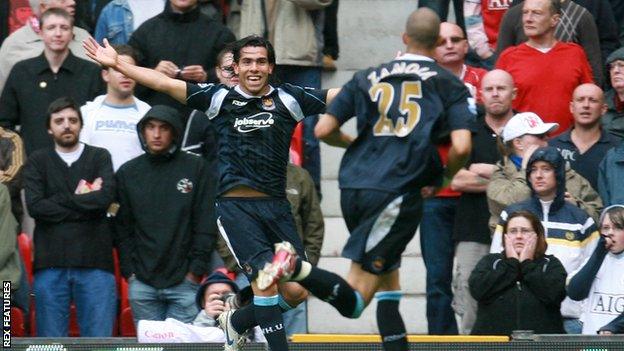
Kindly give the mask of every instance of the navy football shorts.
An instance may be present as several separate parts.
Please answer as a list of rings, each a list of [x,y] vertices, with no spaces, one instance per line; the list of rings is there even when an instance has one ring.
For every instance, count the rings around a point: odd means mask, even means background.
[[[344,257],[361,264],[364,270],[374,274],[383,274],[397,269],[400,265],[401,255],[415,234],[422,216],[422,198],[419,193],[415,192],[399,195],[382,191],[366,189],[341,189],[341,206],[344,219],[349,230],[350,236],[342,253]]]
[[[296,229],[289,202],[285,199],[267,197],[257,198],[233,197],[223,197],[216,200],[217,224],[219,231],[242,270],[250,280],[254,279],[267,262],[271,262],[274,255],[274,244],[286,240],[292,244],[301,258],[306,259],[304,247]]]

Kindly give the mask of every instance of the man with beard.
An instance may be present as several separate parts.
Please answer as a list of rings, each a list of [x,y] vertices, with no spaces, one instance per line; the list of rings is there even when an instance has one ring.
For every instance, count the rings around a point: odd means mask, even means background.
[[[62,97],[52,102],[48,108],[47,127],[55,146],[38,150],[32,153],[23,170],[26,204],[36,224],[34,235],[35,244],[34,279],[33,290],[35,297],[37,336],[50,337],[68,337],[69,309],[72,300],[76,307],[81,337],[111,337],[116,308],[116,295],[112,248],[112,237],[106,218],[107,209],[113,200],[115,188],[110,154],[106,150],[79,143],[79,136],[83,123],[79,108],[70,98]]]

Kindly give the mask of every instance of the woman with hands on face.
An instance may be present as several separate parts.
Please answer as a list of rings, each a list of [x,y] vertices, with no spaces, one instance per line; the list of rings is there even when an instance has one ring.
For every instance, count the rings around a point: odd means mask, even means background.
[[[561,302],[565,297],[565,288],[566,270],[555,256],[545,254],[547,247],[543,226],[537,217],[528,211],[519,211],[510,214],[503,228],[503,237],[504,251],[500,253],[490,254],[481,259],[470,276],[469,285],[471,293],[478,303],[477,319],[471,334],[490,335],[510,335],[513,330],[532,330],[537,334],[552,333],[564,333],[562,317],[560,311]]]

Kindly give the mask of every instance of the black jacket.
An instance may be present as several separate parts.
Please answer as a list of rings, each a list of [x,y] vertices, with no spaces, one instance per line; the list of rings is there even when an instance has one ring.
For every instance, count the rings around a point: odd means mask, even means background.
[[[565,286],[566,272],[564,267],[556,257],[549,255],[537,260],[527,260],[521,263],[517,259],[507,258],[502,254],[489,254],[480,260],[469,278],[469,285],[471,294],[478,303],[477,318],[471,334],[482,335],[510,335],[513,330],[532,330],[536,333],[564,333],[563,325],[560,309],[561,302],[566,296]]]
[[[79,159],[69,167],[52,148],[40,149],[31,154],[23,168],[23,177],[27,208],[30,214],[35,220],[34,242],[35,252],[34,269],[61,267],[72,268],[97,268],[110,271],[114,270],[112,254],[112,234],[105,216],[107,209],[114,198],[115,186],[111,157],[108,150],[86,145]],[[100,176],[104,182],[101,190],[83,194],[74,194],[79,181],[83,179],[91,183]]]
[[[122,274],[127,277],[134,273],[139,280],[156,288],[166,288],[180,283],[188,272],[202,275],[208,272],[210,256],[215,236],[214,201],[214,184],[205,162],[201,157],[180,151],[179,144],[182,128],[181,122],[174,109],[163,106],[154,106],[136,126],[146,153],[125,163],[117,172],[119,211],[116,217],[117,243],[119,250]],[[146,121],[152,118],[164,121],[174,126],[176,141],[166,154],[150,154],[143,139],[143,129]],[[155,117],[150,115],[155,108],[164,108],[171,115]]]
[[[128,42],[136,51],[138,55],[138,64],[144,67],[155,68],[161,60],[171,61],[181,69],[185,66],[192,65],[201,65],[208,74],[208,82],[218,82],[214,69],[217,55],[227,43],[235,41],[235,37],[229,29],[220,23],[201,13],[198,7],[184,14],[172,12],[171,6],[168,2],[163,12],[143,23],[132,35]],[[138,86],[137,96],[151,105],[163,104],[178,109],[185,120],[192,110],[165,94]]]

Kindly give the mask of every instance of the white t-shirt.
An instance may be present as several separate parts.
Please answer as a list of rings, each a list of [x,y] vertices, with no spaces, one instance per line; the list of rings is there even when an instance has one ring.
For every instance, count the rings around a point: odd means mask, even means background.
[[[134,97],[135,104],[126,106],[113,106],[105,102],[105,95],[97,97],[92,101],[81,107],[81,111],[83,116],[84,124],[80,137],[81,141],[87,144],[107,149],[111,154],[114,171],[117,171],[120,166],[129,160],[140,155],[144,152],[137,134],[136,125],[150,108],[148,104]]]
[[[133,16],[133,29],[136,30],[142,23],[151,18],[163,12],[164,8],[165,0],[127,0]]]
[[[580,319],[584,322],[582,333],[595,335],[599,329],[607,324],[624,312],[624,253],[617,254],[607,253],[601,266],[592,284],[588,297],[584,302],[584,311]]]
[[[57,149],[55,149],[56,152],[67,165],[69,167],[80,158],[81,155],[84,150],[84,145],[83,143],[79,143],[77,149],[68,153],[60,151]]]

